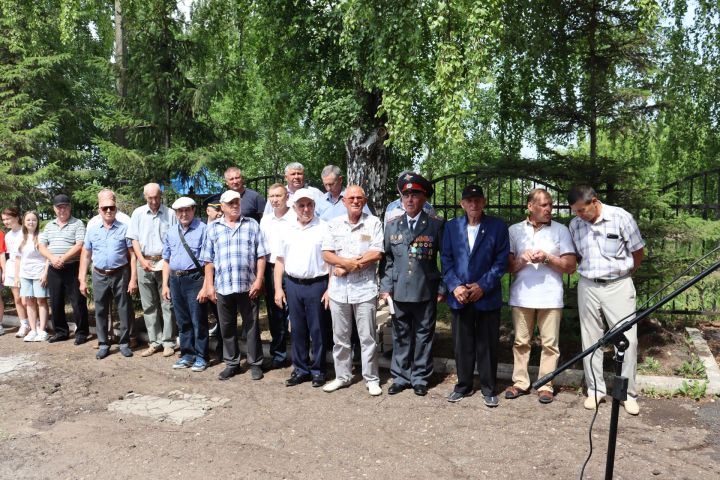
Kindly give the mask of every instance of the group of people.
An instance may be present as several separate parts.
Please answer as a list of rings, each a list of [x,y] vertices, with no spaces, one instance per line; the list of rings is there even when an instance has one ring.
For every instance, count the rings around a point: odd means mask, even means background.
[[[276,183],[268,187],[267,198],[245,186],[241,170],[232,166],[223,173],[227,190],[204,201],[207,222],[202,222],[194,199],[180,197],[169,208],[163,204],[158,184],[144,186],[145,204],[128,216],[118,211],[114,192],[105,189],[98,193],[98,215],[85,225],[71,215],[69,197],[59,194],[52,200],[56,217],[38,234],[38,214],[7,209],[1,215],[7,229],[2,269],[5,285],[11,287],[22,323],[17,335],[28,341],[64,342],[70,335],[64,309],[66,296],[71,300],[76,324],[75,345],[86,343],[89,332],[85,296],[92,295],[95,305],[99,360],[110,354],[108,311],[114,303],[120,319],[119,352],[132,357],[130,330],[134,319],[131,294],[139,291],[150,346],[141,355],[175,355],[175,325],[178,333],[180,354],[173,367],[204,371],[209,365],[209,312],[214,311],[224,367],[218,378],[224,381],[242,372],[238,342],[242,337],[247,343],[247,363],[253,380],[261,380],[265,369],[288,366],[287,342],[290,338],[292,371],[285,383],[289,388],[307,382],[329,393],[352,385],[353,344],[360,352],[362,376],[369,395],[381,395],[375,318],[379,299],[386,301],[392,316],[393,344],[389,396],[410,389],[417,395],[426,396],[433,371],[432,345],[439,302],[446,301],[451,310],[457,381],[447,400],[455,403],[475,393],[475,370],[485,406],[495,407],[499,402],[496,380],[502,297],[501,277],[512,273],[509,302],[515,334],[512,383],[503,394],[509,400],[531,393],[528,363],[536,324],[542,346],[539,377],[555,370],[559,356],[558,343],[563,304],[563,274],[579,273],[578,300],[583,349],[595,344],[606,328],[631,318],[635,309],[635,292],[631,276],[642,262],[644,243],[633,217],[624,209],[602,203],[593,189],[583,184],[570,189],[567,199],[575,216],[568,227],[552,220],[553,198],[545,189],[533,189],[527,196],[527,218],[508,228],[503,220],[485,214],[486,198],[480,185],[466,185],[460,203],[465,215],[446,221],[436,216],[427,200],[434,194],[431,182],[414,172],[403,172],[396,181],[400,199],[387,207],[384,222],[369,212],[366,194],[359,185],[344,186],[340,168],[330,165],[320,173],[326,193],[306,184],[303,165],[291,162],[285,169],[286,184]],[[607,394],[602,373],[602,349],[584,362],[588,394],[584,407],[595,410]],[[629,381],[625,410],[632,415],[639,412],[635,382],[637,336],[635,327],[627,332],[629,343],[622,373]],[[270,359],[265,363],[260,336],[259,309],[264,294],[271,336]],[[551,382],[537,391],[539,403],[548,404],[555,399]],[[327,381],[325,352],[332,351],[335,378]],[[53,336],[47,337],[48,297],[52,314]],[[92,294],[86,280],[92,264]]]

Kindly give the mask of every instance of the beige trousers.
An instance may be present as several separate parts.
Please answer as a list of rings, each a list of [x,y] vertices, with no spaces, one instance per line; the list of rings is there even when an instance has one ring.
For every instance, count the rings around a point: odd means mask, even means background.
[[[552,372],[557,366],[559,355],[559,332],[562,313],[562,308],[538,309],[519,307],[513,306],[512,315],[515,333],[513,349],[514,362],[512,379],[515,387],[525,390],[529,389],[531,384],[528,372],[528,366],[535,323],[537,323],[542,347],[538,378]],[[552,382],[543,385],[539,390],[553,391]]]
[[[600,339],[605,332],[604,319],[608,326],[612,327],[624,320],[632,321],[636,307],[636,294],[633,282],[631,277],[605,284],[597,284],[581,276],[578,286],[578,303],[583,351],[587,349]],[[599,398],[605,396],[607,392],[603,374],[603,350],[598,348],[593,355],[586,356],[583,360],[585,378],[588,390],[588,396],[593,397],[596,391]],[[622,371],[622,375],[628,379],[628,397],[637,398],[636,381],[637,347],[637,325],[633,327],[625,333],[629,343],[625,353]]]

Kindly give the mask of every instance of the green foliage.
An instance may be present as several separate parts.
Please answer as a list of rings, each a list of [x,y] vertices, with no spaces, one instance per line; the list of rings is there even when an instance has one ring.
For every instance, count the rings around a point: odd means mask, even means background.
[[[677,389],[674,393],[676,395],[691,398],[696,401],[700,400],[706,396],[708,383],[707,381],[683,381],[682,386]]]
[[[692,354],[690,362],[684,361],[681,366],[675,369],[675,374],[686,378],[706,379],[706,372],[704,364],[700,360],[696,355]]]
[[[647,356],[637,367],[638,373],[649,374],[657,374],[661,372],[662,367],[659,361],[657,361],[653,356]]]

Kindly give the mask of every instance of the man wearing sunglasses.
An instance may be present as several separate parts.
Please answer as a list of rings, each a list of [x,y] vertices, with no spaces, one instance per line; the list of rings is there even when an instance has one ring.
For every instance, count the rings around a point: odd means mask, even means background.
[[[137,274],[132,243],[126,236],[127,225],[116,220],[117,209],[114,193],[109,191],[104,195],[99,197],[99,212],[103,223],[88,230],[82,252],[78,277],[80,293],[87,297],[88,293],[87,282],[87,269],[92,261],[93,267],[92,273],[93,297],[95,303],[96,333],[98,337],[99,347],[96,357],[99,361],[109,354],[110,348],[108,337],[108,317],[109,305],[114,299],[120,318],[120,335],[118,340],[120,352],[125,357],[134,356],[130,346],[129,328],[134,319],[134,311],[131,296],[137,289]]]

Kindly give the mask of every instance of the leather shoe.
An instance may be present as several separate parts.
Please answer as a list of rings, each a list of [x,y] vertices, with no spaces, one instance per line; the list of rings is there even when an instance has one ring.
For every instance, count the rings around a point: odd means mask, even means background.
[[[96,354],[96,359],[100,360],[103,359],[108,356],[110,348],[110,345],[106,345],[102,344],[104,345],[100,345],[98,350]]]
[[[295,371],[293,371],[290,377],[285,382],[286,387],[291,387],[296,386],[302,383],[310,381],[313,377],[309,374],[299,374]]]
[[[527,395],[529,392],[528,390],[524,390],[513,385],[514,386],[510,386],[505,390],[504,397],[507,399],[514,399],[519,397],[523,395]]]
[[[538,392],[538,401],[543,404],[547,404],[551,403],[554,399],[552,391],[545,390],[541,390],[539,391]]]
[[[252,365],[250,368],[251,372],[251,376],[252,380],[258,380],[262,379],[264,375],[261,367],[257,365]]]
[[[393,395],[397,394],[401,392],[409,387],[408,385],[404,384],[393,383],[388,389],[388,393],[389,395]]]
[[[238,367],[234,366],[226,366],[226,368],[218,375],[218,379],[222,381],[227,380],[234,376],[238,374],[240,370]]]
[[[428,387],[425,385],[417,385],[412,387],[415,394],[419,396],[423,396],[427,395],[428,391]]]
[[[76,345],[81,345],[87,342],[87,336],[83,335],[77,335],[76,333],[74,341],[75,346]]]
[[[59,334],[53,334],[48,340],[49,343],[54,343],[68,340],[68,336]]]
[[[326,381],[325,376],[321,374],[317,374],[312,376],[312,387],[316,388],[325,385]]]
[[[134,355],[132,350],[131,349],[128,345],[121,345],[119,349],[121,354],[125,357],[131,357]]]

